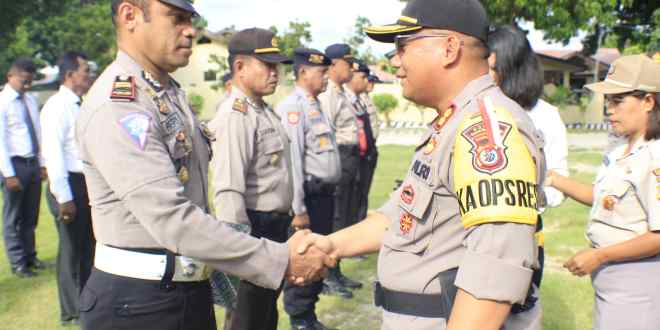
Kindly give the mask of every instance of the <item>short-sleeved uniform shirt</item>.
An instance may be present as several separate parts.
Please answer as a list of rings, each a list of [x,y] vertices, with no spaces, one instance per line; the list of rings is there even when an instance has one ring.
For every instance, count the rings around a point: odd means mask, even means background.
[[[603,163],[598,172],[594,185],[594,199],[587,231],[587,237],[594,247],[604,247],[632,239],[647,232],[660,230],[660,142],[656,140],[646,141],[641,137],[631,149],[629,154],[625,154],[628,145],[624,144],[617,147],[605,157]]]
[[[355,115],[355,111],[349,99],[343,86],[340,86],[329,80],[326,91],[319,95],[322,110],[328,118],[335,132],[337,143],[340,145],[358,145],[358,140],[357,119]]]
[[[290,171],[290,157],[289,140],[276,113],[265,103],[259,104],[250,99],[235,85],[229,97],[222,102],[214,119],[208,124],[216,139],[213,144],[214,159],[212,163],[214,194],[214,204],[217,214],[226,215],[231,219],[243,224],[250,225],[246,210],[286,213],[290,212],[293,193]]]
[[[282,119],[282,123],[291,142],[291,159],[294,194],[293,201],[293,210],[296,215],[307,213],[304,201],[305,196],[304,187],[304,182],[313,178],[320,179],[323,183],[335,184],[339,181],[341,174],[341,166],[335,136],[327,117],[321,110],[318,99],[310,95],[300,87],[296,87],[293,93],[283,100],[275,111]]]
[[[455,285],[478,298],[517,303],[524,301],[530,286],[532,268],[537,266],[537,250],[534,235],[537,212],[537,188],[544,172],[540,138],[531,121],[520,106],[505,96],[488,75],[470,82],[453,102],[453,106],[434,121],[418,146],[404,182],[379,211],[388,217],[391,223],[384,237],[378,261],[378,277],[382,285],[390,290],[424,294],[435,294],[443,292],[437,274],[459,267]],[[384,310],[383,329],[444,329],[447,320],[439,318],[424,318],[391,313]]]
[[[188,105],[185,94],[173,80],[168,86],[162,86],[132,58],[120,50],[116,59],[98,78],[85,98],[76,125],[76,136],[89,193],[95,237],[99,243],[121,248],[142,248],[163,249],[204,262],[214,268],[238,276],[261,286],[272,288],[279,287],[288,264],[288,247],[284,244],[254,238],[238,232],[208,214],[207,169],[210,155],[209,132],[198,122]],[[220,220],[231,220],[222,215]]]

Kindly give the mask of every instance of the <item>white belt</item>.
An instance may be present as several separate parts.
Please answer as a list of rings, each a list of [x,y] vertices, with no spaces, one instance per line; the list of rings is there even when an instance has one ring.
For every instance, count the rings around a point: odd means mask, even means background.
[[[160,281],[165,274],[167,259],[166,255],[153,254],[137,252],[111,247],[98,243],[96,245],[94,266],[98,269],[104,272],[120,276],[146,280],[151,280]],[[205,280],[209,278],[210,270],[206,265],[193,259],[181,256],[175,256],[175,271],[172,280],[174,282],[196,282]]]

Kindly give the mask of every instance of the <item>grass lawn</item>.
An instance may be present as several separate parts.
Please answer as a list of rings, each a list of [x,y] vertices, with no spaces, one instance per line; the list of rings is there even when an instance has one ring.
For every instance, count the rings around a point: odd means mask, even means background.
[[[584,229],[589,208],[567,200],[561,207],[544,212],[546,252],[546,268],[541,292],[544,311],[544,330],[582,330],[591,328],[591,311],[593,303],[593,292],[588,278],[578,279],[561,268],[561,264],[575,252],[585,247]],[[0,330],[40,330],[63,329],[59,324],[59,306],[57,298],[54,268],[41,272],[38,277],[31,279],[18,279],[12,276],[4,252],[0,256]],[[365,261],[345,260],[341,267],[350,277],[362,280],[366,287],[355,292],[355,298],[349,300],[323,295],[317,309],[321,320],[331,327],[343,330],[374,330],[379,328],[381,314],[372,304],[371,282],[375,279],[376,256],[371,256]],[[413,147],[397,146],[385,146],[380,148],[380,159],[370,198],[370,205],[372,209],[381,205],[392,190],[395,179],[402,178],[409,164]],[[44,200],[41,205],[41,216],[37,232],[37,245],[40,259],[54,263],[58,239],[52,217]],[[585,182],[591,181],[603,156],[596,151],[576,150],[570,152],[569,161],[572,175]],[[280,329],[289,330],[288,317],[280,307]],[[221,325],[224,317],[222,309],[217,309],[218,324]]]

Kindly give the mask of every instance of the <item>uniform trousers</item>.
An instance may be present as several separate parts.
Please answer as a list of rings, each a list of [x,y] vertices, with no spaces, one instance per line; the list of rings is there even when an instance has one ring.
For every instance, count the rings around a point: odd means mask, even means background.
[[[175,282],[167,288],[162,288],[160,281],[154,281],[130,278],[109,274],[94,268],[80,297],[80,319],[83,330],[216,330],[216,324],[212,301],[210,285],[208,281],[194,282]]]
[[[36,259],[35,236],[35,231],[38,221],[41,193],[41,187],[40,166],[37,158],[12,157],[11,160],[15,173],[23,188],[21,191],[10,191],[6,186],[4,177],[2,181],[3,199],[3,234],[6,251],[11,268],[24,267]]]
[[[56,267],[61,320],[66,321],[79,318],[79,297],[92,270],[94,257],[95,241],[92,229],[91,212],[84,175],[79,173],[69,173],[69,185],[72,191],[77,214],[71,223],[65,224],[58,220],[59,210],[59,204],[49,189],[46,193],[47,201],[54,218],[59,237],[58,252],[56,263]]]
[[[281,287],[276,290],[269,289],[261,287],[246,281],[241,281],[239,287],[237,298],[236,308],[233,313],[229,328],[231,330],[266,330],[277,329],[278,319],[277,300],[281,291]],[[292,218],[290,215],[273,212],[263,212],[248,210],[247,212],[251,225],[251,235],[258,238],[266,238],[278,242],[286,242],[288,237],[288,230],[291,224]]]
[[[358,208],[356,220],[358,222],[366,218],[369,206],[368,203],[369,192],[373,181],[373,178],[377,164],[378,156],[378,152],[375,150],[363,157],[360,163],[360,168],[358,176],[358,187],[359,195]]]
[[[357,177],[360,164],[360,158],[357,145],[339,145],[339,149],[341,165],[341,178],[336,191],[334,220],[333,231],[335,232],[347,227],[356,222],[358,209],[358,205],[357,201],[359,200],[357,185]]]
[[[284,307],[286,311],[292,319],[301,319],[309,321],[316,321],[315,305],[322,290],[323,284],[323,279],[306,286],[301,287],[285,283],[284,288]],[[310,218],[310,228],[312,232],[324,235],[330,234],[332,230],[334,207],[334,198],[332,192],[313,194],[308,193],[306,188],[304,201]]]
[[[595,303],[593,317],[593,329],[598,330],[625,330],[629,329],[642,330],[656,330],[660,328],[660,256],[657,256],[636,261],[608,263],[597,269],[592,275],[592,282],[595,292]]]

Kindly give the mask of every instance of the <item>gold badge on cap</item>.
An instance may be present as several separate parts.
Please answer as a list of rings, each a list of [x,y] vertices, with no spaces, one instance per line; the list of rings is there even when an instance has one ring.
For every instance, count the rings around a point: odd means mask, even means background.
[[[323,56],[318,54],[311,54],[309,57],[308,61],[311,63],[316,64],[323,64]]]
[[[660,52],[657,52],[653,55],[653,59],[656,63],[660,64]]]
[[[277,48],[279,47],[279,45],[278,41],[276,37],[273,37],[271,41],[271,43],[272,47]]]

